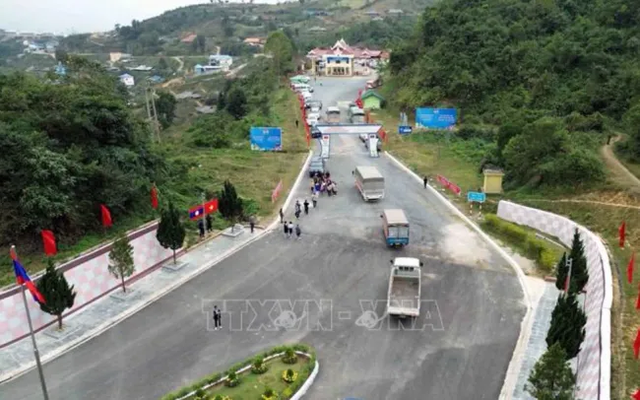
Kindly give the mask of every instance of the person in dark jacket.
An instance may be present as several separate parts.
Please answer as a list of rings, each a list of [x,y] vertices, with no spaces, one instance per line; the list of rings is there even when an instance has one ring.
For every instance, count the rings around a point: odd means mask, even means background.
[[[210,214],[206,216],[206,231],[209,233],[211,233],[213,229],[212,226],[212,218]]]
[[[300,238],[301,233],[301,229],[299,224],[297,224],[295,229],[296,235],[296,239],[299,240]]]
[[[423,181],[424,188],[427,188],[428,182],[428,177],[426,176],[424,176]]]
[[[306,198],[304,202],[305,203],[303,203],[305,215],[308,215],[309,211],[309,206],[310,204]]]

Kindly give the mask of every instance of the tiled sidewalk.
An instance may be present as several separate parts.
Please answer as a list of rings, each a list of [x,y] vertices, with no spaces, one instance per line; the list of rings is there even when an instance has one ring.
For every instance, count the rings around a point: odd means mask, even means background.
[[[535,400],[529,393],[524,390],[525,385],[528,381],[528,378],[535,364],[542,355],[546,351],[547,347],[545,339],[551,322],[551,315],[557,300],[559,293],[554,283],[544,282],[544,290],[535,308],[535,313],[533,317],[532,329],[522,362],[512,400]]]
[[[172,290],[209,268],[232,252],[263,235],[265,231],[257,229],[252,235],[247,228],[243,233],[234,238],[221,235],[190,250],[179,258],[180,262],[188,263],[178,271],[169,271],[161,268],[140,279],[127,287],[128,295],[123,298],[121,289],[117,289],[109,294],[68,317],[63,321],[66,327],[63,337],[55,331],[56,325],[48,328],[36,334],[37,345],[43,362],[49,360],[97,335]],[[0,383],[35,366],[32,342],[28,337],[18,342],[0,350]]]

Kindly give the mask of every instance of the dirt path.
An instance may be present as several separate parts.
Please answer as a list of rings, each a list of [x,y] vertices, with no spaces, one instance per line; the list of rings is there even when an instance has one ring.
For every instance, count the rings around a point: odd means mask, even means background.
[[[180,64],[179,65],[177,72],[176,70],[176,74],[177,73],[181,72],[184,66],[184,63],[181,58],[176,56],[177,57],[171,57]]]
[[[179,78],[174,78],[166,82],[161,85],[162,88],[166,88],[173,85],[179,85],[184,83],[184,78],[182,77],[177,77]]]
[[[617,181],[625,186],[632,187],[640,190],[640,180],[621,163],[616,156],[613,150],[614,144],[621,138],[618,136],[614,136],[609,145],[604,145],[601,149],[601,154],[603,157],[606,165],[615,177]]]

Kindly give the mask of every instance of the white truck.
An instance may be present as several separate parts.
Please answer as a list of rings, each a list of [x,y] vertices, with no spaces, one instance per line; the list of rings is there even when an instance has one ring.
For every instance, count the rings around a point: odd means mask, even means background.
[[[398,257],[391,261],[392,265],[390,275],[388,292],[387,315],[393,315],[401,318],[410,317],[418,317],[420,312],[421,292],[421,268],[424,264],[416,258],[406,257]]]
[[[364,200],[366,201],[383,199],[385,195],[385,185],[384,178],[376,168],[372,166],[358,166],[352,173],[355,178],[355,185],[361,194]]]

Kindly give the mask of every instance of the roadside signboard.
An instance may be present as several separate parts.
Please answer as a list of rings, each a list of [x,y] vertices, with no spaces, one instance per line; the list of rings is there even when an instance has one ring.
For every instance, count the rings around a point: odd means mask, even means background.
[[[457,123],[457,109],[451,108],[416,108],[415,114],[416,116],[416,128],[437,129],[446,129],[451,128]]]
[[[472,202],[483,203],[486,201],[486,194],[481,192],[468,192],[467,194],[467,198],[468,202]]]
[[[269,151],[282,151],[282,132],[280,127],[252,127],[250,130],[250,142],[252,150]]]
[[[410,126],[399,126],[398,129],[399,134],[403,135],[407,135],[412,133],[412,127]]]

